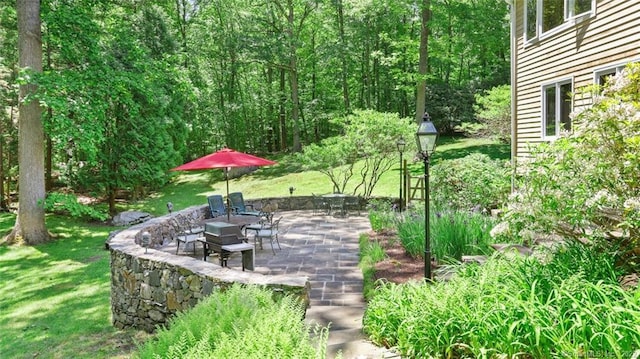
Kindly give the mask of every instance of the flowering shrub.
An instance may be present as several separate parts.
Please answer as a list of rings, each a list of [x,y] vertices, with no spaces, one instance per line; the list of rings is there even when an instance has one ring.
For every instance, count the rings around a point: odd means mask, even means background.
[[[513,196],[505,217],[511,235],[521,236],[527,231],[532,231],[559,234],[566,238],[584,239],[591,238],[621,239],[622,245],[629,249],[638,248],[640,218],[640,65],[634,64],[629,66],[605,86],[600,95],[593,91],[593,105],[572,114],[574,127],[573,133],[565,134],[555,142],[543,144],[533,149],[531,160],[518,168],[517,191]]]

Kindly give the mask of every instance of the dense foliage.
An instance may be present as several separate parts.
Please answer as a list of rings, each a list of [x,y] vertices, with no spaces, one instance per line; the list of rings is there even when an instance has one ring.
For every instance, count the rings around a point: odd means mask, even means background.
[[[615,268],[616,255],[606,250],[596,250],[575,242],[558,248],[545,259],[497,254],[481,266],[471,264],[463,266],[451,281],[432,284],[412,283],[401,285],[383,284],[369,303],[364,318],[364,329],[376,343],[397,347],[404,357],[421,358],[472,357],[477,358],[516,357],[547,358],[593,356],[631,357],[640,345],[640,332],[637,326],[640,319],[640,293],[638,289],[627,292],[616,283],[619,273]]]
[[[442,161],[431,167],[431,200],[434,206],[441,208],[447,208],[455,210],[474,210],[487,213],[492,209],[499,208],[504,205],[511,191],[511,170],[508,162],[492,158],[485,154],[475,153],[461,158]]]
[[[109,198],[112,213],[115,207],[114,196],[124,194],[139,196],[167,182],[167,168],[210,152],[224,145],[247,152],[301,150],[303,146],[339,134],[330,121],[362,108],[398,114],[400,118],[414,117],[421,20],[421,8],[412,1],[359,2],[355,1],[318,2],[269,0],[264,2],[217,0],[213,1],[178,1],[156,0],[143,3],[127,1],[62,0],[42,3],[43,75],[38,77],[47,137],[47,189],[59,185]],[[476,1],[464,0],[455,2],[431,1],[426,106],[442,132],[473,116],[472,106],[475,92],[508,82],[508,9],[503,0]],[[17,87],[18,80],[15,0],[0,0],[0,129],[9,136],[0,137],[0,190],[0,207],[5,206],[8,194],[15,190],[16,149]],[[361,191],[368,192],[372,185],[364,183]]]
[[[304,309],[298,300],[290,297],[274,300],[272,291],[254,286],[245,286],[235,285],[223,292],[215,292],[189,311],[178,315],[171,320],[169,327],[160,329],[156,336],[141,347],[137,356],[139,358],[301,358],[312,358],[319,359],[325,357],[328,328],[313,329],[303,321]]]
[[[631,257],[638,246],[640,235],[640,116],[640,65],[634,63],[606,85],[600,93],[591,88],[594,105],[573,114],[574,130],[553,142],[535,147],[529,162],[520,164],[517,182],[517,191],[511,200],[505,219],[509,225],[509,230],[503,234],[531,239],[530,232],[548,233],[581,240],[589,238],[605,238],[620,245]],[[636,264],[635,258],[628,257],[625,264]]]
[[[461,124],[458,128],[468,135],[479,136],[488,136],[505,143],[509,143],[511,138],[511,86],[507,85],[501,85],[475,94],[475,102],[473,106],[475,115],[475,122],[466,122]]]

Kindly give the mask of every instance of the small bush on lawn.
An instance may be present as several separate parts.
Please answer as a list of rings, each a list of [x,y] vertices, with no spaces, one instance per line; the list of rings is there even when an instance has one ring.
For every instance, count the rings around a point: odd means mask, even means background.
[[[369,302],[363,321],[365,330],[375,343],[398,347],[403,357],[428,358],[472,357],[477,358],[517,357],[530,358],[580,357],[589,353],[602,353],[616,358],[629,357],[640,347],[640,291],[626,292],[617,284],[616,279],[619,274],[614,265],[617,256],[609,251],[599,251],[576,243],[558,248],[545,263],[534,257],[507,257],[497,253],[483,265],[464,265],[452,281],[430,284],[409,283],[404,285],[382,284]]]
[[[435,207],[466,211],[474,209],[486,212],[492,209],[502,207],[507,199],[511,191],[510,166],[506,161],[495,160],[484,154],[475,153],[462,158],[443,161],[433,166],[431,170],[430,186],[431,190],[431,202]]]
[[[290,297],[285,297],[277,301],[273,301],[273,292],[256,286],[245,286],[235,285],[226,291],[214,293],[191,310],[178,315],[170,322],[169,329],[163,328],[159,330],[156,338],[146,343],[139,351],[138,358],[318,358],[325,358],[328,328],[310,328],[303,320],[304,308],[300,302]]]
[[[109,218],[109,216],[106,212],[90,206],[80,203],[75,195],[57,192],[51,192],[47,194],[44,204],[44,209],[48,212],[62,214],[66,214],[73,218],[85,219],[99,221],[103,221]]]
[[[492,251],[489,245],[493,243],[490,232],[496,222],[493,218],[477,213],[465,211],[441,211],[431,209],[430,214],[430,235],[431,241],[430,245],[433,256],[439,261],[460,261],[463,255],[475,255],[486,254]],[[424,210],[413,210],[398,223],[398,235],[407,253],[415,257],[423,255],[425,243]]]

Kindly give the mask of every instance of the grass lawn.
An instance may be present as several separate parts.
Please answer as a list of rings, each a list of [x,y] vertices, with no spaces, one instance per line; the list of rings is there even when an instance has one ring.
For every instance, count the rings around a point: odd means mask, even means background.
[[[103,248],[109,232],[117,228],[91,224],[49,214],[47,221],[48,230],[57,237],[56,241],[33,247],[21,246],[0,246],[0,358],[127,358],[135,349],[134,342],[143,340],[148,336],[138,331],[120,331],[111,326],[109,252]],[[303,172],[297,164],[286,156],[277,156],[278,165],[261,168],[253,174],[230,181],[230,192],[243,191],[246,198],[288,196],[290,185],[296,188],[294,195],[306,195],[330,192],[332,187],[327,178],[317,172]],[[221,170],[178,173],[172,182],[162,190],[139,202],[123,204],[122,209],[138,209],[157,215],[166,214],[166,201],[173,201],[176,210],[194,205],[205,204],[207,194],[227,193]],[[472,152],[482,152],[496,158],[508,158],[509,145],[499,145],[487,140],[440,139],[434,160],[462,157]],[[382,176],[374,196],[398,196],[398,166]],[[16,217],[12,214],[0,213],[0,234],[6,234],[12,227]]]
[[[47,220],[48,229],[58,237],[56,241],[33,247],[26,246],[14,247],[0,246],[0,358],[98,358],[121,357],[132,349],[132,337],[145,337],[140,333],[129,331],[118,331],[110,324],[110,281],[109,252],[104,249],[104,242],[113,227],[89,225],[51,215]],[[0,217],[0,231],[5,234],[13,225],[15,216],[3,213]]]

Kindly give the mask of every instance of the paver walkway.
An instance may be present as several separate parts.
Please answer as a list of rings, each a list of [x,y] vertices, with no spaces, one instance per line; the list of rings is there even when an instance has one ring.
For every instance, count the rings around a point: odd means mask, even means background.
[[[278,213],[284,217],[280,225],[281,235],[279,236],[282,250],[276,249],[276,255],[273,254],[268,243],[264,243],[264,250],[256,250],[256,272],[266,274],[294,274],[308,276],[311,284],[310,307],[307,311],[307,322],[330,326],[327,358],[333,358],[340,353],[343,359],[358,358],[400,358],[396,354],[386,349],[377,347],[367,341],[362,331],[362,318],[366,304],[363,297],[363,281],[362,272],[358,266],[359,258],[359,236],[371,229],[368,217],[363,212],[361,216],[351,215],[345,218],[315,214],[311,211],[289,211]]]

